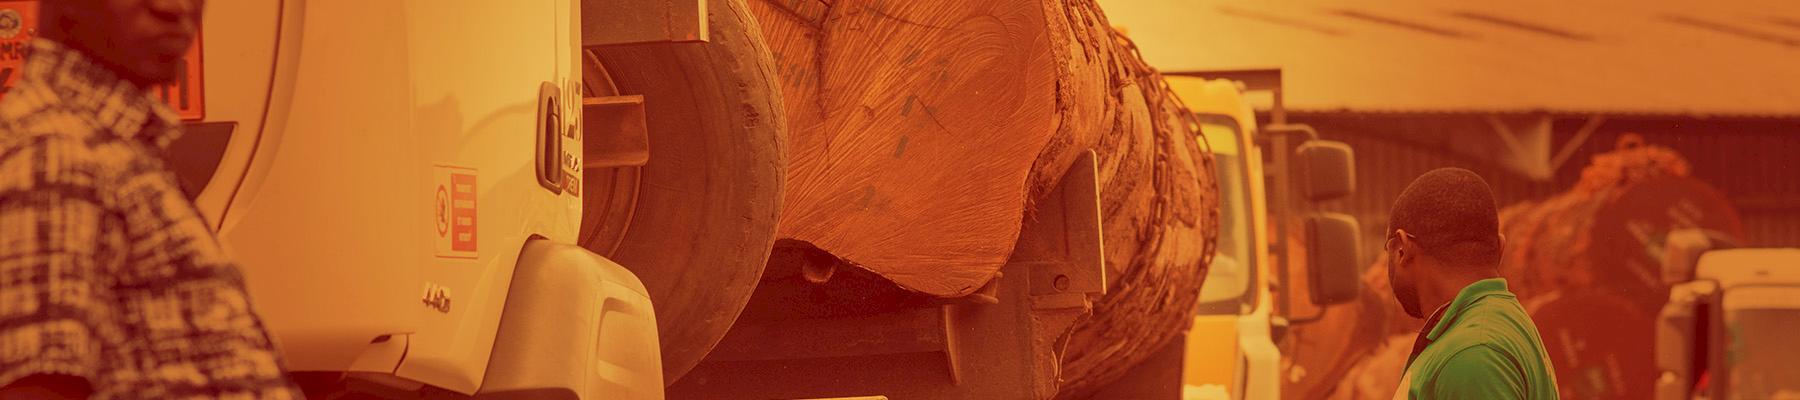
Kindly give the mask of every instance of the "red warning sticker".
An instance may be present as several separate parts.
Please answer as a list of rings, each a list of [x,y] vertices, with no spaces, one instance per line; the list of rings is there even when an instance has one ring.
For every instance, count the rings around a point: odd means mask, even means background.
[[[478,255],[477,218],[477,170],[468,168],[438,165],[434,169],[435,192],[433,197],[434,205],[433,225],[435,237],[434,244],[436,256],[442,258],[476,259]]]

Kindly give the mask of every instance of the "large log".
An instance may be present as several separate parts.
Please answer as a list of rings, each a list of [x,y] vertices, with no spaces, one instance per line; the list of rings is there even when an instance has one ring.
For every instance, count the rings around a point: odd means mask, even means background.
[[[1618,149],[1595,156],[1573,189],[1549,198],[1512,205],[1500,210],[1501,228],[1506,240],[1500,271],[1534,320],[1555,368],[1559,389],[1566,398],[1649,398],[1654,377],[1652,340],[1654,318],[1668,295],[1668,286],[1658,278],[1661,240],[1673,229],[1702,228],[1741,238],[1743,229],[1736,213],[1719,192],[1690,177],[1688,163],[1669,148],[1644,144],[1639,136],[1623,135]],[[1328,393],[1339,399],[1387,398],[1399,381],[1401,371],[1389,367],[1397,356],[1403,363],[1408,349],[1391,349],[1396,335],[1407,345],[1423,321],[1401,314],[1386,281],[1385,254],[1365,275],[1365,294],[1354,303],[1334,306],[1320,323],[1297,326],[1290,336],[1314,339],[1302,342],[1288,354],[1305,372],[1289,392],[1297,398],[1322,398]]]
[[[1021,226],[1032,164],[1056,129],[1055,76],[1042,14],[1035,1],[981,1],[964,3],[855,1],[767,0],[751,2],[776,60],[790,121],[788,186],[779,231],[783,237],[807,242],[848,262],[876,272],[911,290],[948,297],[967,295],[983,285],[1005,261]]]
[[[1596,156],[1576,186],[1567,192],[1540,202],[1528,202],[1501,209],[1503,234],[1509,239],[1500,269],[1535,321],[1557,372],[1562,396],[1572,398],[1649,398],[1655,379],[1653,343],[1655,317],[1668,298],[1668,285],[1660,279],[1661,242],[1674,229],[1707,229],[1741,240],[1743,234],[1739,216],[1722,194],[1689,176],[1688,163],[1667,147],[1646,145],[1635,134],[1621,137],[1618,150]]]
[[[780,236],[812,245],[848,264],[871,271],[907,289],[938,297],[964,297],[982,287],[1007,260],[1033,201],[1047,192],[1080,152],[1098,151],[1109,291],[1070,339],[1062,370],[1065,393],[1083,393],[1118,376],[1186,328],[1217,232],[1217,198],[1210,153],[1194,138],[1190,116],[1090,0],[996,0],[941,2],[866,0],[761,0],[751,2],[776,60],[789,118],[789,165]]]

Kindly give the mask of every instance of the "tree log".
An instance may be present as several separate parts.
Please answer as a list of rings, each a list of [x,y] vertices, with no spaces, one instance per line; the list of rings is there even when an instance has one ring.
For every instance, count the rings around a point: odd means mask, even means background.
[[[1558,375],[1559,389],[1564,397],[1649,398],[1656,378],[1653,347],[1655,318],[1668,298],[1669,286],[1660,279],[1661,242],[1671,230],[1693,228],[1713,230],[1741,240],[1743,233],[1738,215],[1721,193],[1688,176],[1688,163],[1667,147],[1643,144],[1640,136],[1628,134],[1620,139],[1618,150],[1596,156],[1571,191],[1545,200],[1514,205],[1501,210],[1502,230],[1508,240],[1500,271],[1534,319]]]
[[[1062,369],[1064,393],[1081,394],[1112,380],[1187,327],[1217,234],[1217,189],[1210,152],[1196,138],[1191,116],[1124,38],[1112,30],[1092,0],[995,0],[944,2],[868,0],[758,0],[751,4],[776,60],[790,126],[787,189],[779,231],[782,238],[806,242],[850,265],[867,269],[907,289],[939,297],[965,296],[982,287],[1007,260],[1033,201],[1044,195],[1081,152],[1093,148],[1098,154],[1109,291],[1069,340]]]

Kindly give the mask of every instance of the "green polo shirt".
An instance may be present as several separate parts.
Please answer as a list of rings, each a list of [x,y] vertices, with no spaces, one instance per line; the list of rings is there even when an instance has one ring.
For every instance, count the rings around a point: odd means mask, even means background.
[[[1528,399],[1545,400],[1558,398],[1553,369],[1536,328],[1515,295],[1508,290],[1504,279],[1492,278],[1475,282],[1462,289],[1455,299],[1434,314],[1427,331],[1422,331],[1395,399]]]

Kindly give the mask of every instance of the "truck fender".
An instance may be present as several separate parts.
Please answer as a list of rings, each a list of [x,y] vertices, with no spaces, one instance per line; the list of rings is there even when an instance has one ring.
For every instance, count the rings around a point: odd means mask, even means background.
[[[484,381],[475,398],[488,399],[520,398],[597,399],[661,399],[663,395],[662,367],[654,313],[646,290],[638,278],[622,266],[581,247],[542,239],[528,240],[517,262]]]

